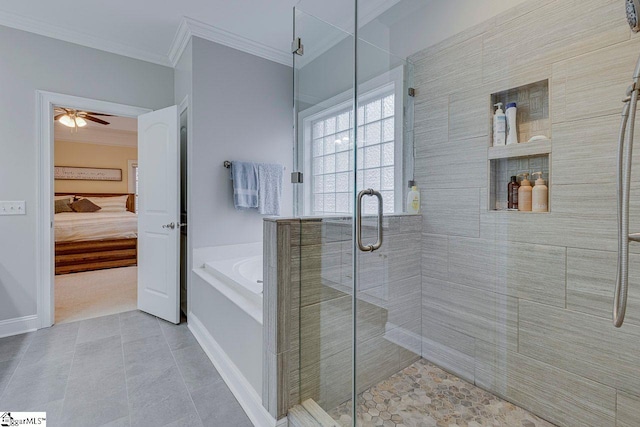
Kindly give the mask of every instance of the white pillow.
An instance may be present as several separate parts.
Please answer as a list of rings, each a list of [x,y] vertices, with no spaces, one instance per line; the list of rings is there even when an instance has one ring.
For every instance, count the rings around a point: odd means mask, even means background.
[[[127,210],[126,206],[128,198],[127,194],[122,196],[100,197],[81,197],[88,199],[93,203],[101,208],[100,212],[126,212]]]
[[[54,201],[67,199],[68,200],[71,202],[74,198],[76,196],[72,195],[55,195],[54,197]]]

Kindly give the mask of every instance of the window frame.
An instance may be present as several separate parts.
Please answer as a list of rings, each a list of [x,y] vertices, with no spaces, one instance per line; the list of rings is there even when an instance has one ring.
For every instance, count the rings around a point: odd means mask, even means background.
[[[404,128],[404,66],[399,66],[393,69],[367,81],[358,86],[359,93],[358,97],[359,105],[363,105],[377,98],[383,98],[391,93],[394,95],[394,211],[386,215],[403,213],[404,190],[403,177],[405,163],[403,146]],[[298,130],[298,141],[302,141],[302,163],[305,176],[303,184],[303,194],[301,198],[303,216],[344,216],[344,214],[315,214],[311,213],[313,190],[312,163],[313,159],[312,148],[312,123],[318,120],[333,116],[353,107],[353,90],[348,90],[303,111],[298,114],[298,123],[302,124]],[[356,128],[352,135],[358,133]],[[357,174],[357,165],[354,165]],[[357,114],[356,108],[353,114]]]

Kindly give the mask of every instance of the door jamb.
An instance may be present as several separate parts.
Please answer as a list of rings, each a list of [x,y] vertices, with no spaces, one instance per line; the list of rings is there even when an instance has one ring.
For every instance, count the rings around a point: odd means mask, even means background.
[[[192,256],[193,251],[192,242],[192,229],[191,225],[192,214],[191,210],[192,204],[191,192],[192,184],[191,168],[192,164],[192,131],[191,127],[192,119],[192,112],[189,95],[187,94],[178,106],[178,120],[184,111],[187,110],[187,197],[187,253],[186,266],[187,272],[186,276],[187,280],[187,313],[185,313],[188,322],[189,312],[191,305],[191,291],[192,277],[191,273],[193,265]]]
[[[144,108],[51,92],[36,90],[36,154],[37,158],[36,179],[37,194],[36,205],[36,256],[37,312],[39,328],[45,328],[53,325],[55,304],[54,291],[54,258],[53,199],[54,195],[53,162],[54,131],[53,110],[54,106],[61,105],[84,110],[96,111],[119,116],[136,118],[140,115],[153,110]]]

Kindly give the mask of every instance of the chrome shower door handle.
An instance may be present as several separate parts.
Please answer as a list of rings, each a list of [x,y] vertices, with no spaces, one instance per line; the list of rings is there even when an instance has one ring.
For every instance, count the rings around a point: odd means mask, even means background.
[[[366,189],[368,190],[363,190],[358,194],[356,206],[356,237],[358,248],[364,252],[372,252],[379,249],[382,245],[383,241],[383,199],[381,193],[372,189]],[[378,221],[377,228],[377,240],[374,244],[368,245],[364,245],[362,241],[362,200],[364,196],[375,196],[378,200],[378,213],[377,217]]]

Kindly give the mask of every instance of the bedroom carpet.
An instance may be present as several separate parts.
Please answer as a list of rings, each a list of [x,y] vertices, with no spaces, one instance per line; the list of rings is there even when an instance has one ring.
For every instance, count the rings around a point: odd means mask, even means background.
[[[137,308],[137,266],[109,269],[55,276],[55,323],[64,323],[87,319],[134,310]]]

